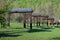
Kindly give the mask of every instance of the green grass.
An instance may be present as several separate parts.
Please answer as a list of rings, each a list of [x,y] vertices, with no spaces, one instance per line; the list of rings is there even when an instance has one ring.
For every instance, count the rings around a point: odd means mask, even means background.
[[[0,34],[3,34],[1,35],[3,36],[0,35],[0,40],[60,40],[60,28],[48,29],[43,29],[35,27],[33,27],[33,30],[29,30],[29,27],[28,29],[24,29],[22,23],[11,23],[11,27],[6,29],[2,28],[1,30],[0,28]]]

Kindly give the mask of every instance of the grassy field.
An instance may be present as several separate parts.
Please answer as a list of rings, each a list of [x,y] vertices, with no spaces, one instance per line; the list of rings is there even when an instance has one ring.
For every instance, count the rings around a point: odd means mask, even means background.
[[[0,40],[60,40],[60,28],[48,29],[43,29],[35,27],[34,29],[34,26],[32,30],[29,30],[29,28],[25,29],[23,28],[22,24],[18,23],[11,23],[11,27],[6,29],[2,28],[1,30],[0,28]]]

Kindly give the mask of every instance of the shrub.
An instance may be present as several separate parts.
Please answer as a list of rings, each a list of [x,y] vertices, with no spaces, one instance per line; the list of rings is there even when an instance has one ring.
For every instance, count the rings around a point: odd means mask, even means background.
[[[0,15],[0,23],[2,28],[5,28],[6,26],[6,20],[4,16]]]

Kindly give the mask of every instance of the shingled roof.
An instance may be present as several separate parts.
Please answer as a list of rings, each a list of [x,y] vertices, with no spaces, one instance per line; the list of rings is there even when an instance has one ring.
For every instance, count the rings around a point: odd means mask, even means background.
[[[42,15],[39,13],[33,13],[32,16],[37,17],[37,16],[41,17],[45,17],[48,18],[50,16],[46,15]]]
[[[41,14],[39,13],[33,13],[32,16],[35,17],[39,16],[40,18]]]
[[[14,9],[10,9],[9,12],[12,13],[32,13],[33,11],[33,9],[31,8],[12,8]]]

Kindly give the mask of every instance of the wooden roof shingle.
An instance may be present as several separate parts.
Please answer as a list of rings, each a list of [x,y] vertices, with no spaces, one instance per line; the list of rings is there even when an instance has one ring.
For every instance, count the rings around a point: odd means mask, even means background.
[[[12,8],[14,9],[10,9],[9,12],[12,13],[32,13],[33,11],[33,9],[31,8]]]

